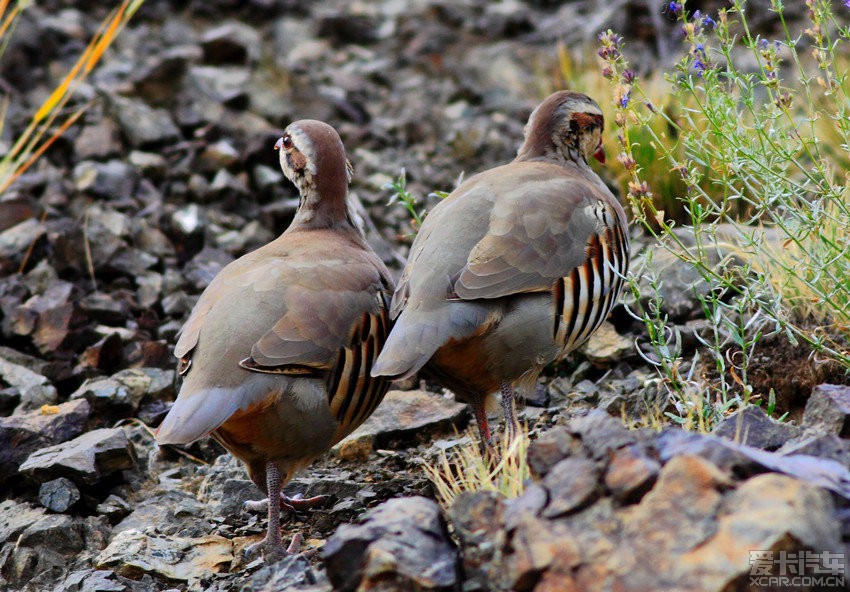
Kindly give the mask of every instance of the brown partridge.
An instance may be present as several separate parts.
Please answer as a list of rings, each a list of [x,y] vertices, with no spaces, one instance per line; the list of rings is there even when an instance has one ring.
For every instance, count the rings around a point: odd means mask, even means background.
[[[603,115],[598,105],[584,94],[563,90],[550,96],[533,111],[526,127],[524,142],[513,162],[475,175],[464,182],[428,214],[411,248],[409,258],[392,301],[390,315],[396,322],[372,371],[372,376],[408,377],[422,368],[472,406],[483,441],[491,440],[484,405],[489,395],[500,391],[510,439],[515,435],[514,389],[528,393],[544,366],[576,349],[598,328],[617,300],[629,262],[629,244],[624,209],[586,161],[592,156],[604,162],[602,143]]]
[[[300,205],[290,226],[278,239],[224,267],[202,294],[183,329],[175,350],[184,380],[175,403],[156,432],[160,444],[183,444],[210,435],[244,463],[253,482],[268,494],[268,533],[257,548],[276,558],[286,552],[281,540],[280,508],[299,504],[280,491],[296,470],[303,468],[362,423],[381,401],[388,388],[387,380],[371,377],[369,371],[388,334],[388,302],[392,291],[392,278],[354,223],[346,201],[351,169],[340,138],[333,128],[319,121],[305,120],[291,124],[276,145],[283,171],[300,191]]]

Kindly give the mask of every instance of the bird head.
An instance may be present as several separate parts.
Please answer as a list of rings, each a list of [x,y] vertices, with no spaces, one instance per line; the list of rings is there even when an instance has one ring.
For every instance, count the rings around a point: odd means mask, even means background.
[[[587,95],[573,91],[559,91],[549,96],[533,111],[525,128],[525,140],[519,151],[517,160],[548,158],[587,162],[591,156],[604,163],[605,154],[602,142],[602,133],[604,126],[603,114],[598,104]]]

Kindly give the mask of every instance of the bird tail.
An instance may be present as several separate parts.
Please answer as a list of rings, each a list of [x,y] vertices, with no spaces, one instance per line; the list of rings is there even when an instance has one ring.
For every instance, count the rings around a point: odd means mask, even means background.
[[[486,310],[479,305],[465,302],[454,302],[439,313],[426,310],[404,309],[396,321],[371,371],[372,376],[386,376],[395,379],[404,379],[412,376],[422,368],[439,348],[451,339],[461,339],[472,334],[486,320]]]

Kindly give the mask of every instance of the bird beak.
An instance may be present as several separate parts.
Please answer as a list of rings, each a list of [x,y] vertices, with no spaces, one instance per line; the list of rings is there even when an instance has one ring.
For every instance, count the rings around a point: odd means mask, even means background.
[[[606,161],[606,157],[604,147],[601,141],[596,151],[593,155],[599,162],[604,164]]]
[[[275,150],[280,150],[282,147],[283,143],[283,139],[282,137],[278,139],[275,144],[274,147]]]

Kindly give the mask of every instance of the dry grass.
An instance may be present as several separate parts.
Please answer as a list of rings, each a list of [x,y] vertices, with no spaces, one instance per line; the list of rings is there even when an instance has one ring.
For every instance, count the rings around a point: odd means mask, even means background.
[[[527,462],[527,452],[529,441],[527,429],[523,426],[518,437],[510,442],[503,440],[498,447],[499,461],[494,461],[483,454],[478,445],[477,431],[469,430],[459,444],[449,452],[441,450],[434,464],[426,463],[424,469],[435,488],[438,501],[447,511],[455,497],[464,492],[485,491],[496,491],[508,498],[514,498],[523,494],[525,481],[531,477]]]

